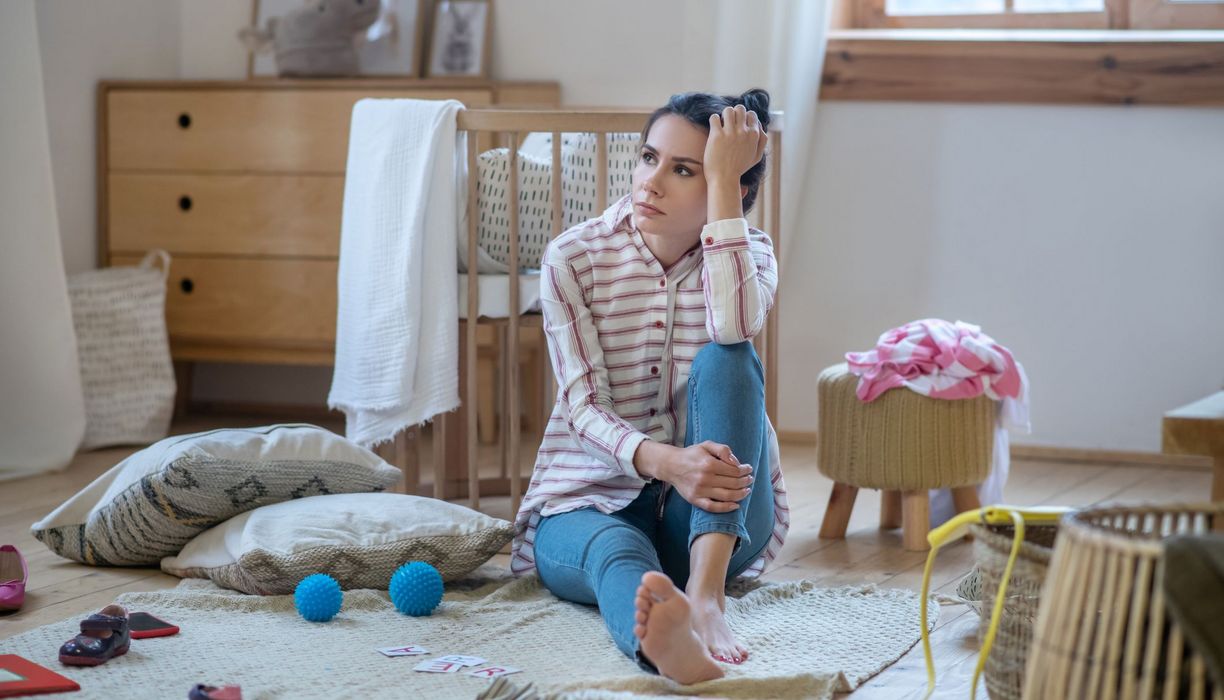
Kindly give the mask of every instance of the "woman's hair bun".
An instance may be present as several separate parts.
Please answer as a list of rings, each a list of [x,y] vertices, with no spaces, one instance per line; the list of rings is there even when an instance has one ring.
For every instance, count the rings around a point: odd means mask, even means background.
[[[759,121],[763,127],[768,126],[770,119],[769,104],[770,106],[770,95],[766,90],[758,88],[753,88],[743,93],[738,99],[738,103],[743,104],[745,108],[756,113]]]

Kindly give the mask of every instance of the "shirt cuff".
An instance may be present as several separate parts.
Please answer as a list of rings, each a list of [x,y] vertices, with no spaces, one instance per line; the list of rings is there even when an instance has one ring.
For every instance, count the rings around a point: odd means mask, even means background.
[[[635,454],[640,444],[648,439],[646,435],[639,431],[632,431],[626,433],[618,442],[615,455],[620,467],[627,475],[640,479],[644,478],[637,470],[634,464]]]
[[[704,254],[737,250],[744,250],[749,248],[749,230],[746,218],[741,217],[716,221],[705,225],[701,234],[701,238]]]

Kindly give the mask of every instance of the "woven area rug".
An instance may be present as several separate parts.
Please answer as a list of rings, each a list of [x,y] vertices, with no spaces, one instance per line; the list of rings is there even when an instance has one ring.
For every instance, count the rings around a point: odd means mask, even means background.
[[[249,596],[215,587],[210,581],[187,580],[172,590],[122,594],[117,601],[131,609],[150,612],[182,627],[177,636],[132,641],[131,652],[96,668],[73,669],[57,662],[58,646],[77,632],[78,618],[47,625],[0,642],[0,654],[16,653],[72,678],[83,687],[74,697],[183,698],[194,683],[240,683],[244,698],[474,698],[490,689],[491,681],[464,675],[413,672],[419,661],[449,654],[464,654],[523,669],[500,684],[531,688],[540,697],[609,698],[698,695],[737,698],[830,698],[834,692],[849,691],[899,658],[919,640],[917,595],[911,591],[855,587],[824,589],[804,581],[742,585],[728,600],[729,625],[752,654],[741,666],[728,666],[726,678],[686,687],[643,671],[616,649],[595,609],[558,600],[534,576],[510,579],[503,569],[486,564],[467,580],[449,584],[445,598],[431,617],[413,618],[397,613],[383,590],[346,591],[341,613],[329,623],[306,623],[294,610],[292,596]],[[430,649],[430,656],[387,658],[375,648],[414,644]],[[932,601],[929,608],[932,624],[939,610]]]

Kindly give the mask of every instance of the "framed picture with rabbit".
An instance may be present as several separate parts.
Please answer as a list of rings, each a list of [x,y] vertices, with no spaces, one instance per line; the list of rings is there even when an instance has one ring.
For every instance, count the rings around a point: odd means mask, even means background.
[[[489,75],[492,15],[492,0],[434,0],[426,57],[425,78],[466,78],[487,79]]]
[[[248,49],[248,77],[342,77],[366,75],[421,77],[425,27],[431,0],[252,0],[251,25],[239,31],[239,37]]]

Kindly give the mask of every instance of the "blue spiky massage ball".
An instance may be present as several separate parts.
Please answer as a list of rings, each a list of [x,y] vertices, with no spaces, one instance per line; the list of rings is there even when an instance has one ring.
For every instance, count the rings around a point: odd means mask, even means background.
[[[438,570],[428,563],[418,561],[407,563],[398,568],[391,578],[389,586],[390,598],[400,612],[412,616],[421,616],[430,615],[440,602],[443,595],[443,580]]]
[[[331,620],[340,610],[342,603],[342,591],[336,580],[327,574],[317,573],[306,577],[297,586],[294,593],[295,607],[304,619],[314,622],[325,622]]]

